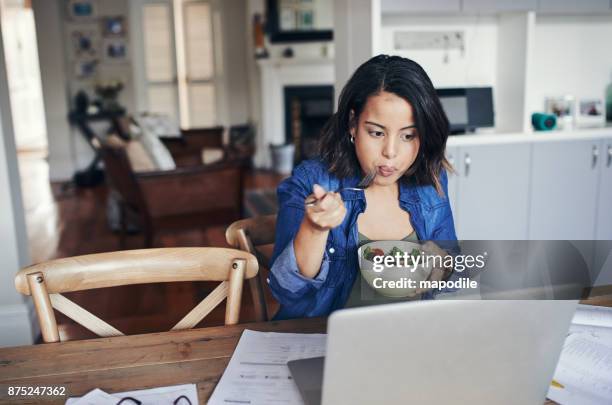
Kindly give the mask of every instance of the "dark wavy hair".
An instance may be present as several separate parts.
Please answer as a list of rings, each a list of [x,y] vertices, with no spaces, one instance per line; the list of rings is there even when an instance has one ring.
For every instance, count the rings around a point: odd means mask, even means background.
[[[356,125],[369,97],[383,91],[395,94],[411,104],[418,136],[420,140],[420,146],[416,160],[402,177],[402,181],[412,182],[419,185],[432,185],[441,196],[443,193],[439,178],[442,168],[452,172],[452,167],[444,155],[446,143],[449,133],[449,122],[430,79],[421,66],[412,60],[398,56],[378,55],[363,63],[353,74],[344,87],[339,97],[338,108],[323,128],[319,143],[319,153],[324,162],[328,165],[330,172],[340,178],[350,177],[361,171],[354,147],[349,138],[349,129]],[[355,112],[351,119],[351,111]]]

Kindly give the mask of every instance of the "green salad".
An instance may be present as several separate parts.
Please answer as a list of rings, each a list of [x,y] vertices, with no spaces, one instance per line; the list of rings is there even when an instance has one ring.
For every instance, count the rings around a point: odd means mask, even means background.
[[[385,253],[383,249],[377,248],[372,248],[368,245],[363,252],[363,258],[369,261],[374,262],[374,257],[379,256],[391,256],[394,260],[398,257],[403,258],[405,252],[397,246],[393,246],[389,251],[390,252]],[[421,251],[417,248],[413,248],[409,254],[407,259],[408,265],[412,265],[417,259],[421,255]],[[382,259],[384,261],[386,260]]]

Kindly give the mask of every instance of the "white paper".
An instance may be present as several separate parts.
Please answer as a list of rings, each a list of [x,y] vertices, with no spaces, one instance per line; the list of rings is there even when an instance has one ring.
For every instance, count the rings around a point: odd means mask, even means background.
[[[612,328],[612,308],[610,307],[595,306],[589,305],[578,305],[576,311],[572,320],[572,324],[579,324]]]
[[[216,387],[208,403],[210,405],[226,405],[230,403],[247,403],[251,405],[290,404],[303,404],[302,398],[286,364],[289,360],[325,356],[326,334],[307,334],[260,332],[245,330],[242,335],[235,351],[222,377]]]
[[[182,385],[170,386],[150,389],[131,391],[109,394],[99,389],[93,390],[84,396],[79,398],[69,398],[65,405],[116,405],[122,398],[131,397],[138,400],[144,405],[164,405],[171,404],[179,397],[184,396],[188,398],[190,403],[194,405],[198,404],[197,388],[195,384],[186,384]],[[188,405],[187,401],[183,400],[177,404],[184,405]]]
[[[549,398],[563,405],[608,405],[612,403],[612,341],[595,337],[585,333],[575,333],[569,335],[566,340],[553,379],[565,387],[563,388],[551,387],[548,393]]]
[[[605,327],[599,326],[595,326],[580,324],[572,324],[569,329],[569,333],[585,333],[596,338],[605,339],[608,341],[612,342],[612,328]]]

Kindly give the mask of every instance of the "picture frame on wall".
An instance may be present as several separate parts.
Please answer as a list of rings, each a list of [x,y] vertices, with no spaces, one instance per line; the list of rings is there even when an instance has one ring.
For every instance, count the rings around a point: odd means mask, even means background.
[[[86,21],[96,19],[98,11],[98,7],[97,0],[67,0],[66,6],[69,19],[76,21]]]
[[[128,61],[128,48],[127,41],[122,38],[115,38],[113,39],[105,39],[103,42],[102,52],[103,60],[110,63],[122,63]]]
[[[75,28],[70,31],[70,37],[72,44],[72,60],[83,59],[88,59],[97,58],[99,53],[99,43],[100,41],[98,28]]]
[[[108,16],[101,19],[102,28],[102,32],[103,36],[107,38],[112,37],[126,37],[127,33],[127,22],[123,16]]]
[[[80,80],[90,79],[96,76],[97,70],[98,60],[94,59],[87,59],[83,60],[75,61],[74,68],[74,74],[76,78]]]

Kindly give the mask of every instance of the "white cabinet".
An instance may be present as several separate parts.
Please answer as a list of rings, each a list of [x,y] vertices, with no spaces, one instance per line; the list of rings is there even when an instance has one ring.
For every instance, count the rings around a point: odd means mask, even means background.
[[[469,13],[488,13],[507,12],[536,10],[538,7],[538,0],[463,0],[462,11]]]
[[[448,173],[448,197],[450,201],[451,208],[454,216],[455,223],[456,223],[457,207],[457,192],[458,180],[457,173]],[[446,147],[446,155],[447,159],[452,166],[456,168],[456,164],[458,157],[459,150],[458,147]]]
[[[456,163],[458,173],[458,194],[455,214],[458,239],[527,239],[530,146],[527,142],[502,144],[459,146],[459,159]]]
[[[575,243],[589,265],[601,266],[606,260],[612,265],[609,248],[612,243],[612,137],[590,137],[583,139],[573,134],[563,135],[558,135],[554,138],[534,134],[517,141],[507,138],[500,142],[491,138],[480,143],[476,138],[466,139],[454,138],[446,150],[447,158],[456,170],[456,175],[449,174],[448,190],[458,238],[469,240],[560,240],[581,241]],[[610,244],[596,244],[592,240],[608,240]]]
[[[596,239],[603,240],[612,240],[612,139],[606,139],[601,143],[600,162],[599,192],[598,199],[598,207],[596,225]]]
[[[599,155],[601,151],[601,139],[589,140],[542,142],[534,142],[533,147],[530,199],[529,239],[593,240],[596,214],[599,165]]]
[[[610,11],[611,4],[609,0],[539,0],[539,4],[538,11],[545,13],[594,13]]]
[[[459,13],[461,10],[461,0],[412,0],[408,1],[404,0],[381,0],[381,12],[384,14],[407,13],[434,13],[438,12],[443,13]]]

